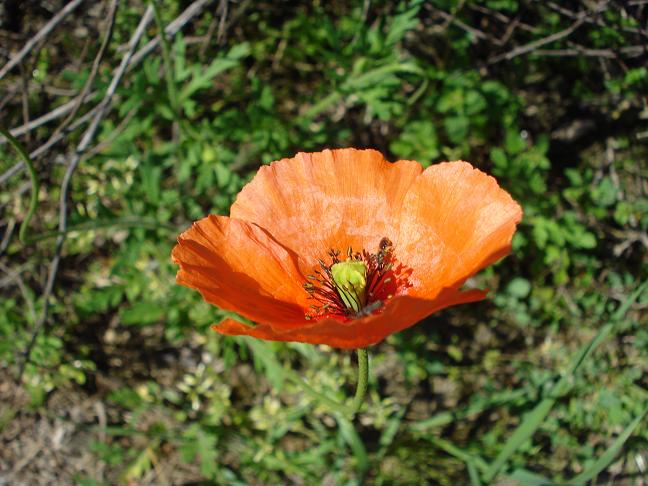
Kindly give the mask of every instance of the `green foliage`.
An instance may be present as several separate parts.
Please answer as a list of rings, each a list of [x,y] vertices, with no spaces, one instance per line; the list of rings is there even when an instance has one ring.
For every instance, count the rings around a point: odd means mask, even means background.
[[[213,484],[486,484],[506,478],[524,484],[583,484],[604,476],[611,465],[629,475],[641,474],[629,459],[647,448],[645,371],[648,334],[644,315],[648,296],[634,291],[647,278],[645,257],[648,205],[646,194],[645,95],[648,73],[640,58],[554,57],[536,50],[499,62],[492,58],[570,27],[574,21],[544,2],[439,0],[431,2],[301,2],[288,13],[272,3],[228,2],[234,24],[217,40],[220,16],[207,12],[192,21],[191,28],[169,40],[167,60],[157,50],[131,69],[117,91],[110,114],[100,123],[95,148],[83,158],[72,180],[69,221],[59,279],[48,304],[50,319],[34,336],[33,329],[45,306],[41,292],[57,229],[59,187],[65,169],[58,163],[37,163],[41,191],[25,244],[14,237],[1,257],[0,362],[3,373],[16,374],[34,337],[20,388],[26,392],[21,405],[0,406],[0,432],[27,413],[67,417],[68,410],[51,405],[56,394],[76,393],[97,398],[108,410],[108,420],[88,430],[87,449],[105,469],[107,483],[136,484],[156,475],[160,464],[192,472],[189,480]],[[197,292],[175,285],[170,253],[178,234],[207,213],[226,214],[239,191],[262,164],[302,151],[341,146],[377,147],[391,159],[415,159],[424,165],[461,158],[488,172],[521,204],[525,212],[509,258],[471,279],[469,285],[492,289],[487,302],[448,310],[372,349],[369,400],[353,424],[346,409],[356,378],[350,353],[338,349],[220,337],[208,328],[229,314],[205,303]],[[636,43],[628,33],[642,25],[612,6],[567,37],[542,46],[547,50],[570,50],[575,43],[619,53]],[[79,91],[90,74],[89,62],[61,68],[60,53],[48,44],[35,57],[33,82]],[[119,9],[112,45],[93,85],[93,105],[100,100],[119,58],[144,9],[136,2]],[[26,180],[16,176],[0,194],[4,221],[29,221],[27,199],[19,190]],[[177,3],[164,0],[147,36],[152,36],[181,12]],[[21,159],[12,146],[0,145],[2,173]],[[7,126],[22,124],[22,104],[7,104]],[[80,484],[102,484],[103,479],[82,474],[73,479]],[[65,33],[62,40],[74,57],[82,52]],[[41,127],[29,136],[44,142],[52,132]],[[41,108],[43,94],[29,93],[29,106]],[[71,152],[82,134],[77,128],[67,138]]]

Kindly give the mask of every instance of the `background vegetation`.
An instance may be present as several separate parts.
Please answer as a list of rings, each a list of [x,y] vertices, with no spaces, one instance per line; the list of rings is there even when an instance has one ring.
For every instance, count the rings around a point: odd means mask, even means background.
[[[6,0],[0,7],[0,121],[33,155],[36,179],[31,181],[20,154],[2,137],[0,151],[0,483],[23,484],[557,484],[646,484],[648,433],[646,419],[648,358],[647,292],[636,291],[647,276],[648,220],[648,4],[642,0],[545,2],[522,0],[391,2],[159,1],[157,13],[144,1]],[[340,400],[352,394],[355,381],[353,353],[328,348],[220,337],[208,329],[224,314],[200,300],[198,293],[175,285],[170,253],[178,232],[209,212],[227,214],[232,199],[260,165],[302,151],[344,146],[375,147],[391,159],[410,158],[425,164],[462,158],[493,174],[526,211],[510,257],[479,275],[474,284],[492,289],[489,301],[447,310],[371,349],[370,397],[355,425],[318,398],[314,390]],[[30,222],[30,194],[37,206]]]

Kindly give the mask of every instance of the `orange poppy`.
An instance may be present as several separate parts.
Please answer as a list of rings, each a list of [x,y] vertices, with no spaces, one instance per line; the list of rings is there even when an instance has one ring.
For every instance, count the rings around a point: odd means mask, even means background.
[[[246,335],[266,340],[295,341],[351,349],[376,344],[390,334],[406,329],[432,313],[449,306],[481,300],[487,293],[481,290],[461,290],[462,284],[472,275],[509,253],[513,234],[522,215],[521,207],[489,176],[465,162],[445,162],[424,169],[415,161],[388,162],[375,150],[337,149],[314,153],[304,153],[263,166],[238,195],[229,216],[209,215],[181,234],[171,256],[180,267],[176,282],[199,291],[206,301],[258,323],[254,326],[228,319],[212,328],[226,335]]]

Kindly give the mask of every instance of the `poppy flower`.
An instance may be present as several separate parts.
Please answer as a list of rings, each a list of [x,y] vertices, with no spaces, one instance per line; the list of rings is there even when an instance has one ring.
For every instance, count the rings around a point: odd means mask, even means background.
[[[513,234],[522,214],[520,206],[489,176],[463,161],[439,163],[424,170],[418,162],[405,160],[389,163],[375,150],[338,149],[312,153],[304,153],[263,166],[238,195],[228,216],[211,215],[194,223],[191,228],[181,234],[171,256],[178,266],[177,283],[198,290],[207,302],[237,313],[257,324],[249,325],[229,318],[212,329],[225,335],[245,335],[267,340],[303,342],[350,349],[370,346],[446,307],[481,300],[487,293],[481,290],[461,290],[467,278],[509,253]]]

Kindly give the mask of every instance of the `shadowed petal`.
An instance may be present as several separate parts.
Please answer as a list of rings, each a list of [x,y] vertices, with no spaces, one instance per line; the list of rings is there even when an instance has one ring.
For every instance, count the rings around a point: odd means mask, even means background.
[[[253,327],[228,318],[220,324],[212,327],[217,332],[228,335],[245,335],[267,340],[303,342],[313,344],[325,344],[333,347],[349,349],[363,348],[378,343],[391,334],[408,328],[427,316],[449,306],[482,300],[485,296],[485,292],[476,290],[461,292],[456,289],[444,289],[434,301],[405,296],[398,296],[393,298],[383,312],[347,322],[342,322],[332,319],[323,319],[307,325],[284,331],[279,331],[266,324],[260,324]]]
[[[199,290],[206,301],[227,310],[234,311],[250,319],[272,323],[279,328],[288,327],[304,323],[304,310],[308,305],[302,285],[304,278],[297,268],[295,255],[275,241],[265,230],[247,222],[220,216],[211,215],[194,223],[190,229],[181,234],[172,253],[173,261],[181,266],[177,276],[177,283]]]

